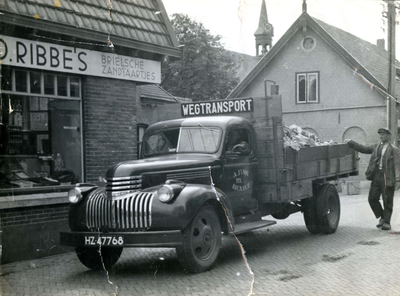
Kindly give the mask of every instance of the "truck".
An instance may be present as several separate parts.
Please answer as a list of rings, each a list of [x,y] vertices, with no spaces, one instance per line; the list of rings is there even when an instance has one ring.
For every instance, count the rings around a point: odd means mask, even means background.
[[[160,247],[175,248],[180,264],[190,272],[202,272],[212,267],[220,252],[222,235],[236,235],[275,224],[276,220],[288,218],[293,213],[302,212],[307,230],[313,234],[331,234],[336,231],[340,218],[340,200],[335,184],[339,179],[358,174],[357,153],[345,144],[340,144],[301,148],[297,150],[284,146],[281,95],[215,101],[181,103],[180,108],[170,107],[171,119],[153,124],[145,130],[139,159],[115,164],[106,171],[105,186],[79,184],[69,191],[69,231],[60,232],[60,244],[74,247],[79,260],[87,267],[94,270],[112,267],[120,257],[123,247]]]

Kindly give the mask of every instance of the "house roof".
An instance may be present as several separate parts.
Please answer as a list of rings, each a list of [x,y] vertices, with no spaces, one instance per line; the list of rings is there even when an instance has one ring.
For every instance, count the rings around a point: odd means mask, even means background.
[[[239,65],[239,67],[237,71],[237,75],[239,78],[241,82],[246,76],[253,68],[259,61],[261,57],[259,56],[253,56],[245,54],[232,51],[230,51],[237,61]]]
[[[173,96],[157,84],[149,84],[145,85],[141,85],[141,98],[152,99],[164,101],[173,102],[175,103],[179,101]]]
[[[162,1],[158,0],[114,0],[110,2],[95,0],[0,0],[1,22],[23,26],[78,38],[105,43],[106,44],[109,35],[114,46],[118,45],[150,52],[169,55],[177,57],[181,57],[181,50],[177,48],[178,43]]]
[[[388,84],[388,77],[389,55],[385,49],[364,40],[347,32],[319,20],[310,16],[307,12],[303,12],[301,16],[296,20],[288,30],[271,49],[268,53],[263,56],[259,62],[239,84],[235,88],[226,98],[230,98],[238,96],[267,65],[273,58],[286,44],[296,33],[300,29],[304,26],[308,26],[312,29],[334,49],[349,65],[351,69],[355,69],[373,84],[378,86],[386,91]],[[396,93],[400,93],[400,84],[396,82]],[[396,67],[400,67],[400,63],[396,61]]]

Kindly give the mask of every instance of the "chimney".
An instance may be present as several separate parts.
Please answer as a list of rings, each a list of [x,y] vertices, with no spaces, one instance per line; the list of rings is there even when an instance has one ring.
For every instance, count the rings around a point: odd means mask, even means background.
[[[382,49],[385,49],[385,39],[377,39],[377,46]]]

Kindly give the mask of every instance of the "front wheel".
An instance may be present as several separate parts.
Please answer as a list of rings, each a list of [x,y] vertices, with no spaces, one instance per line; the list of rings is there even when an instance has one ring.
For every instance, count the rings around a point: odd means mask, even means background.
[[[338,226],[340,218],[340,201],[338,193],[335,186],[331,184],[324,184],[320,190],[316,202],[316,215],[318,223],[320,229],[323,233],[330,234],[335,232]]]
[[[100,256],[99,248],[77,247],[75,249],[77,256],[83,265],[93,270],[100,270],[105,268],[107,270],[111,268],[118,260],[122,252],[123,248],[113,248],[101,247],[101,256]],[[104,268],[103,266],[104,263]]]
[[[221,244],[221,226],[215,209],[211,206],[203,206],[190,223],[183,231],[183,237],[182,246],[176,248],[177,255],[183,267],[192,272],[202,272],[208,270],[215,262],[218,256]]]

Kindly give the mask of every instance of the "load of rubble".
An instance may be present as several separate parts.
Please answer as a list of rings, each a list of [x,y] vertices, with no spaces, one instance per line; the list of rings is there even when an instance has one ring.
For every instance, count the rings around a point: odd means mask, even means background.
[[[290,147],[297,151],[302,147],[309,147],[324,146],[333,145],[337,143],[331,140],[329,141],[323,141],[319,139],[316,135],[309,132],[294,124],[289,127],[283,126],[284,134],[284,147]]]

